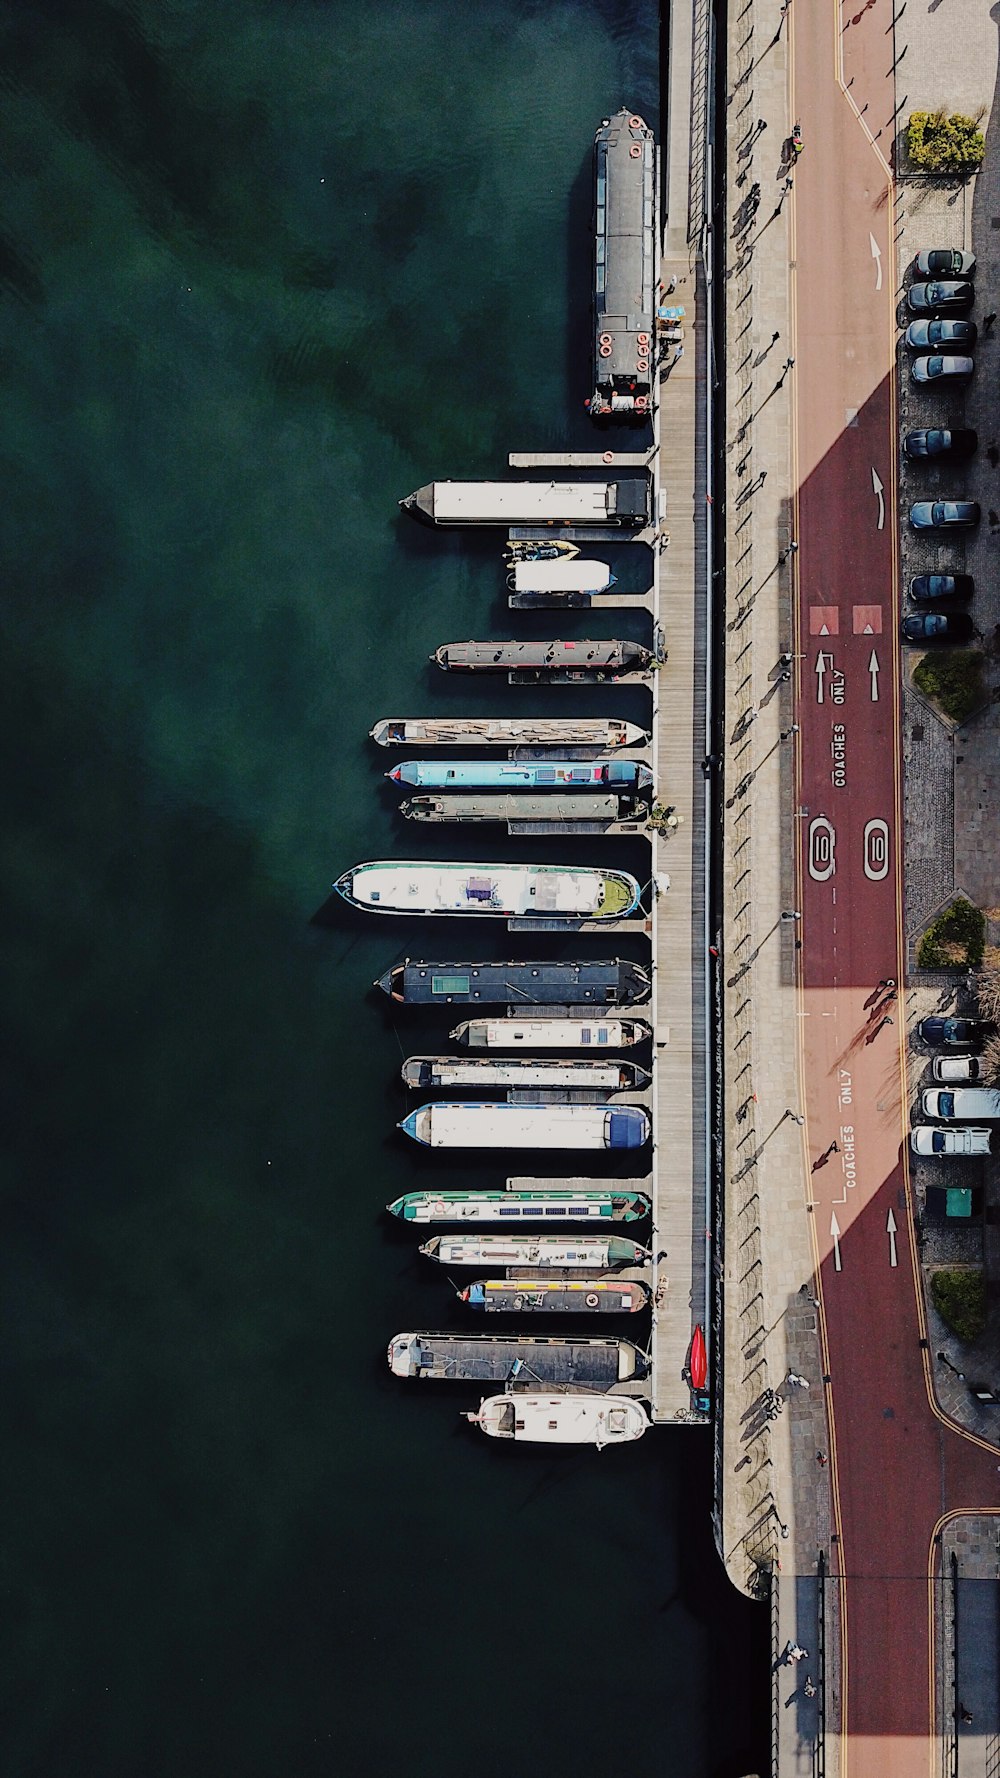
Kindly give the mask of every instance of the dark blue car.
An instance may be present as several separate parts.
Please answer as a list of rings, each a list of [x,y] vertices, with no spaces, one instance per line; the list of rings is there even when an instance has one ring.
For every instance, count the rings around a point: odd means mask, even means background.
[[[975,1045],[982,1041],[987,1028],[983,1021],[958,1017],[929,1016],[920,1021],[916,1026],[917,1036],[930,1047],[965,1047]]]

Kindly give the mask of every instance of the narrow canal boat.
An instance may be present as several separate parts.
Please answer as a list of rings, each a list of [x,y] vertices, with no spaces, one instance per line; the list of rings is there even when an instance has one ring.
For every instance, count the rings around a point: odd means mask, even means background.
[[[384,973],[375,983],[399,1005],[506,1004],[519,1008],[544,1005],[603,1006],[635,1005],[650,999],[650,975],[642,966],[627,959],[553,962],[537,961],[466,962],[407,960]]]
[[[631,759],[591,760],[469,760],[447,761],[415,759],[401,762],[384,775],[392,781],[418,789],[457,790],[470,788],[503,791],[533,790],[576,791],[611,789],[635,792],[652,789],[653,775],[650,766]]]
[[[613,118],[604,120],[596,132],[594,154],[595,232],[592,391],[587,404],[594,419],[645,419],[652,412],[655,396],[655,282],[657,275],[657,249],[655,229],[656,165],[653,133],[640,116],[623,108]]]
[[[536,794],[483,792],[453,795],[446,793],[423,793],[402,801],[399,812],[405,819],[426,822],[466,822],[545,823],[545,833],[557,823],[577,824],[577,831],[592,832],[611,827],[616,823],[641,823],[644,830],[649,814],[649,803],[631,794]]]
[[[555,480],[492,482],[440,481],[425,485],[399,501],[399,505],[422,524],[451,526],[480,525],[504,526],[559,525],[635,530],[649,522],[651,481],[647,472],[617,479],[571,482]]]
[[[583,747],[609,751],[624,747],[641,747],[650,743],[650,733],[636,724],[619,719],[557,718],[461,718],[381,719],[370,730],[370,738],[381,746],[421,745],[431,747]]]
[[[528,1188],[513,1190],[429,1190],[406,1192],[387,1206],[388,1211],[402,1220],[426,1224],[445,1222],[518,1222],[522,1225],[602,1221],[633,1222],[647,1219],[652,1205],[648,1194],[630,1189],[615,1190],[611,1181],[607,1188]]]
[[[419,1144],[430,1147],[504,1150],[600,1150],[616,1152],[641,1148],[649,1141],[651,1130],[649,1114],[640,1106],[626,1105],[610,1109],[602,1105],[445,1102],[422,1105],[401,1121],[398,1127]]]
[[[488,1313],[542,1313],[605,1314],[635,1313],[649,1306],[649,1291],[643,1283],[602,1278],[582,1279],[552,1279],[514,1276],[503,1280],[479,1280],[466,1286],[458,1295],[468,1307]]]
[[[465,1048],[479,1050],[502,1049],[621,1049],[652,1040],[652,1026],[643,1019],[590,1019],[554,1018],[530,1019],[510,1016],[499,1019],[481,1019],[465,1021],[449,1032],[450,1039]]]
[[[544,917],[559,921],[620,920],[639,907],[641,887],[632,875],[615,869],[556,865],[378,860],[362,863],[344,873],[332,887],[353,907],[385,915],[459,915],[475,917]]]
[[[467,1413],[465,1417],[491,1437],[529,1442],[578,1445],[589,1444],[601,1449],[608,1445],[632,1441],[642,1436],[650,1424],[645,1408],[635,1399],[610,1395],[522,1393],[510,1392],[482,1400],[479,1413]]]
[[[406,1059],[401,1069],[402,1081],[411,1089],[445,1090],[478,1089],[495,1087],[517,1089],[537,1088],[558,1090],[585,1089],[598,1093],[612,1093],[643,1088],[651,1082],[649,1073],[635,1064],[611,1059],[550,1059],[429,1056],[417,1056]]]
[[[606,1392],[615,1385],[648,1375],[648,1361],[633,1343],[623,1339],[479,1334],[460,1335],[423,1331],[398,1333],[389,1344],[387,1356],[390,1370],[397,1377],[481,1382],[510,1386],[514,1392],[520,1387],[566,1387]]]
[[[478,673],[519,671],[533,673],[543,680],[548,674],[575,675],[586,681],[595,677],[616,678],[625,674],[647,672],[652,660],[651,651],[640,644],[622,639],[584,639],[573,641],[554,640],[522,641],[472,640],[441,645],[430,658],[445,671]]]
[[[421,1254],[445,1266],[483,1265],[495,1269],[501,1266],[580,1269],[604,1271],[624,1266],[638,1266],[649,1260],[649,1250],[632,1240],[616,1235],[541,1235],[532,1236],[455,1234],[434,1236],[420,1247]]]

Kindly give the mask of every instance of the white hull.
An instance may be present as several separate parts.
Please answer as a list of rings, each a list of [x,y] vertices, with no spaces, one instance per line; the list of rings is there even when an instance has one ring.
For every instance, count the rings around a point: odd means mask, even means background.
[[[478,1414],[468,1414],[467,1418],[491,1437],[555,1444],[603,1446],[633,1441],[644,1434],[650,1423],[643,1405],[633,1398],[601,1395],[557,1395],[528,1392],[484,1398]]]
[[[366,862],[343,875],[333,887],[351,904],[366,911],[392,915],[448,915],[508,917],[527,916],[561,920],[620,919],[631,913],[640,901],[640,884],[626,872],[596,868],[503,863],[477,864],[407,861]]]
[[[651,1037],[651,1028],[641,1020],[601,1019],[583,1020],[562,1018],[538,1019],[505,1018],[507,1019],[466,1021],[450,1032],[450,1037],[471,1049],[586,1049],[592,1053],[629,1047]]]
[[[621,1238],[584,1236],[569,1238],[540,1236],[535,1239],[513,1239],[502,1236],[456,1236],[442,1236],[420,1249],[445,1266],[485,1266],[567,1267],[599,1271],[608,1269],[619,1261],[611,1253],[611,1240]]]
[[[420,1144],[433,1148],[461,1148],[499,1150],[610,1150],[639,1149],[650,1137],[649,1115],[640,1107],[573,1104],[525,1104],[445,1102],[421,1106],[398,1126]]]

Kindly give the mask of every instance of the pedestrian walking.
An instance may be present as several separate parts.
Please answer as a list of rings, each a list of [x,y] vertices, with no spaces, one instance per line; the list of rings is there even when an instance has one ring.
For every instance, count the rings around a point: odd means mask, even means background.
[[[803,1690],[806,1697],[811,1698],[816,1696],[817,1688],[811,1677],[807,1675],[804,1683]]]
[[[965,1705],[960,1702],[959,1707],[959,1711],[961,1722],[970,1726],[974,1720],[973,1714],[969,1711]]]
[[[827,1455],[821,1450],[817,1450],[816,1457],[820,1468],[824,1468],[827,1467],[828,1461]]]
[[[991,312],[984,317],[984,329],[987,334],[991,333],[997,319],[997,312]]]
[[[780,331],[776,329],[772,336],[771,345],[772,346],[777,343],[780,337]]]
[[[897,985],[895,978],[882,978],[876,986],[880,989],[894,989]]]
[[[789,1386],[802,1388],[808,1390],[811,1386],[809,1380],[805,1377],[791,1369],[788,1370],[785,1381]]]
[[[831,1155],[839,1152],[839,1144],[837,1140],[833,1140],[829,1145],[826,1154]]]
[[[683,344],[679,344],[675,349],[671,363],[673,366],[677,364],[684,355],[684,348]]]

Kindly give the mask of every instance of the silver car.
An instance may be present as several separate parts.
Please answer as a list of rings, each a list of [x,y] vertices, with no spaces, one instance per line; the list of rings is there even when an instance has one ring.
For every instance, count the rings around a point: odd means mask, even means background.
[[[991,1151],[991,1137],[989,1129],[966,1126],[944,1128],[931,1125],[923,1125],[911,1130],[910,1145],[914,1154],[936,1157],[988,1155]]]
[[[982,1063],[979,1057],[970,1055],[936,1055],[931,1062],[931,1077],[935,1082],[943,1084],[968,1084],[980,1082],[982,1078]]]
[[[972,527],[979,524],[981,516],[979,503],[964,501],[923,501],[912,504],[908,513],[911,525],[918,530],[942,529],[956,527]]]
[[[974,374],[974,360],[969,356],[938,355],[920,355],[912,361],[911,374],[914,380],[919,383],[927,383],[942,380],[966,380]]]

